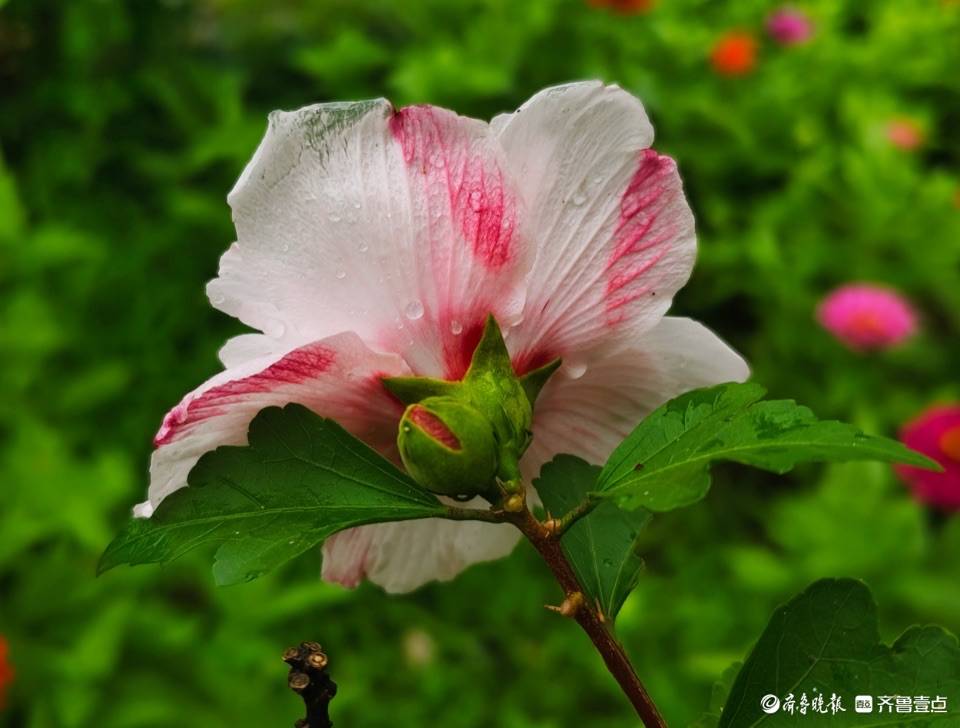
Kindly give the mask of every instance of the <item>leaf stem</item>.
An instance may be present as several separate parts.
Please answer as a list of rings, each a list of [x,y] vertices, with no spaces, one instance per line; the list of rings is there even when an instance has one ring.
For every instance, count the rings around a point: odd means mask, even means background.
[[[595,605],[583,600],[583,589],[563,551],[554,530],[537,520],[528,509],[524,509],[517,514],[505,514],[505,518],[511,522],[524,534],[541,556],[564,591],[565,597],[564,604],[556,610],[574,618],[590,639],[604,661],[609,671],[616,680],[647,728],[666,728],[666,724],[654,702],[639,678],[623,648],[614,636],[602,614]]]
[[[568,529],[581,518],[589,514],[599,503],[599,501],[588,496],[576,506],[559,518],[550,519],[548,522],[550,533],[552,538],[559,540]]]
[[[460,521],[471,520],[493,523],[502,523],[507,522],[507,518],[502,510],[472,508],[462,508],[454,506],[446,506],[443,517],[452,520],[456,520]]]

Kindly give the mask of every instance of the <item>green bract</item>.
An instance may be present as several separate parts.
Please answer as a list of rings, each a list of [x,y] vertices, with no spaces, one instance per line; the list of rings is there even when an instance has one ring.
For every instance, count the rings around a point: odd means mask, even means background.
[[[398,442],[404,462],[412,476],[428,490],[446,494],[474,494],[487,490],[493,496],[494,477],[488,477],[486,470],[487,429],[479,424],[482,420],[492,433],[494,457],[493,475],[506,491],[520,490],[519,459],[530,443],[533,405],[543,385],[560,364],[558,359],[521,377],[516,374],[496,320],[490,315],[464,378],[458,382],[421,377],[384,378],[384,385],[408,407],[402,423]],[[417,411],[411,406],[420,404],[437,417],[457,436],[462,454],[437,442],[427,442],[425,431],[410,419]],[[453,482],[456,477],[464,477],[461,482]]]
[[[494,479],[497,469],[497,448],[490,420],[469,404],[449,396],[427,397],[421,402],[408,406],[400,423],[397,442],[402,460],[409,474],[426,489],[437,494],[452,495],[473,495],[495,492]]]

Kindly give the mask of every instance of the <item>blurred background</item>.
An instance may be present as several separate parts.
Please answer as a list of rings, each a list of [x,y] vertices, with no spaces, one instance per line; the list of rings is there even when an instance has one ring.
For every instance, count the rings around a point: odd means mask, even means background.
[[[431,102],[484,118],[516,106],[544,85],[597,76],[640,95],[658,130],[657,148],[677,158],[700,229],[700,263],[673,310],[705,321],[744,353],[771,392],[889,436],[933,403],[960,399],[960,4],[943,0],[807,1],[795,6],[793,25],[775,22],[773,1],[353,0],[314,2],[231,0],[0,0],[0,648],[5,699],[0,725],[33,727],[290,726],[303,708],[286,687],[282,648],[307,638],[324,644],[341,690],[332,707],[337,726],[507,726],[523,728],[634,726],[630,708],[578,629],[542,610],[558,592],[530,549],[403,597],[388,597],[368,584],[352,592],[319,583],[319,555],[311,554],[252,584],[215,588],[207,552],[165,568],[120,569],[95,579],[96,559],[144,492],[150,443],[163,414],[188,390],[219,369],[216,349],[242,327],[210,307],[202,292],[234,234],[225,197],[265,130],[267,112],[322,101],[387,96],[396,103]],[[890,467],[805,467],[782,479],[731,466],[719,468],[714,489],[704,503],[656,520],[643,541],[648,573],[622,613],[618,631],[671,725],[688,725],[708,706],[712,683],[749,649],[775,606],[821,575],[865,578],[879,599],[885,638],[916,622],[938,622],[960,631],[960,521],[915,500]],[[890,286],[912,303],[919,317],[918,333],[888,350],[856,352],[817,323],[816,306],[837,285],[864,280]]]

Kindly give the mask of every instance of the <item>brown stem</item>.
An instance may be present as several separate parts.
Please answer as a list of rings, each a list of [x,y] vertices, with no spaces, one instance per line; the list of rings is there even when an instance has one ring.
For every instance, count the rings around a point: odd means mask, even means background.
[[[666,728],[666,724],[638,676],[625,652],[610,630],[602,615],[595,607],[584,600],[581,586],[561,547],[559,539],[529,512],[527,508],[509,519],[517,526],[543,558],[565,593],[564,605],[556,610],[567,616],[572,616],[586,633],[602,657],[607,667],[637,712],[646,728]]]
[[[329,715],[329,703],[337,693],[337,687],[327,672],[328,659],[318,642],[302,642],[299,646],[289,648],[284,652],[283,659],[290,667],[288,678],[289,687],[303,699],[307,715],[295,723],[295,728],[332,728],[333,724]]]

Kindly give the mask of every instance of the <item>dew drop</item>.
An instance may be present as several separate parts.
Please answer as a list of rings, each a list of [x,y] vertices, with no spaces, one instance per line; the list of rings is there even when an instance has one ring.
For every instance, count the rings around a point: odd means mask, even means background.
[[[479,190],[475,190],[470,193],[469,198],[469,203],[472,210],[476,212],[480,211],[482,207],[482,195]]]
[[[571,201],[575,206],[579,206],[583,205],[586,201],[586,196],[578,193],[572,197]]]
[[[342,219],[340,215],[336,213],[332,212],[328,214],[328,219],[332,222],[338,222]]]
[[[586,372],[588,367],[585,362],[572,361],[563,365],[568,377],[572,379],[580,379]]]
[[[268,336],[277,339],[281,338],[284,334],[286,330],[284,323],[278,320],[271,320],[264,326],[264,333]]]
[[[338,280],[342,280],[346,278],[346,272],[343,270],[338,270],[336,273],[336,277]]]
[[[407,304],[404,310],[405,317],[412,321],[420,319],[424,314],[424,308],[422,302],[419,300],[413,300]]]
[[[460,321],[456,320],[452,320],[450,327],[451,333],[456,336],[460,335],[463,331],[463,327]]]
[[[358,201],[353,203],[353,207],[358,210],[361,208],[361,203]]]
[[[216,305],[220,305],[224,303],[226,299],[223,294],[218,292],[218,293],[211,294],[210,299],[211,303],[216,306]]]
[[[285,252],[289,252],[291,246],[287,243],[283,243],[281,247],[282,252],[287,253]]]
[[[368,244],[364,242],[360,244],[358,248],[361,253],[366,253],[369,249],[369,248]]]

